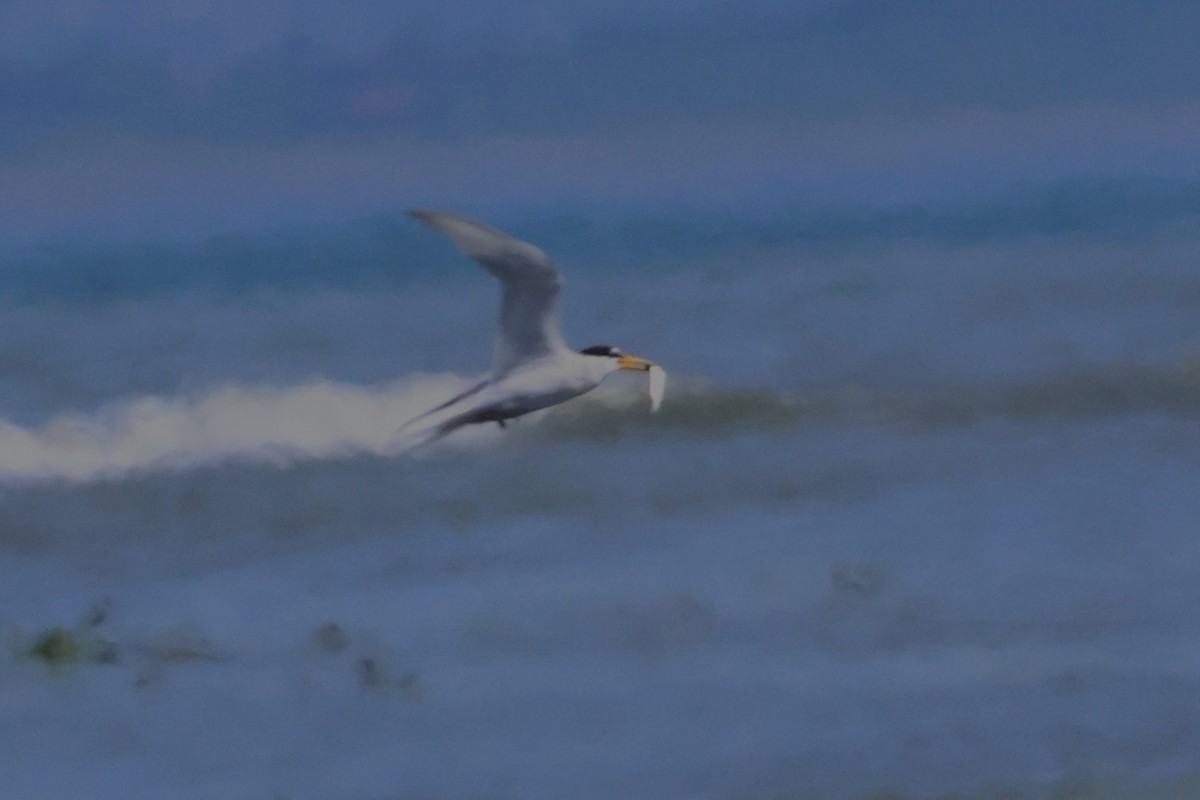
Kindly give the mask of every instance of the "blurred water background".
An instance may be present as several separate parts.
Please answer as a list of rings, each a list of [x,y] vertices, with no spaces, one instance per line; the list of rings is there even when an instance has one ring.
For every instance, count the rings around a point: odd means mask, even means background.
[[[259,0],[149,9],[132,28],[92,4],[18,4],[0,13],[0,93],[24,113],[5,117],[0,265],[0,796],[17,800],[54,797],[369,800],[401,798],[1200,798],[1200,426],[1200,182],[1195,9],[1189,4],[916,2],[692,3],[687,14],[613,5],[475,4],[465,13],[354,2],[338,12]],[[651,416],[638,379],[619,375],[588,396],[509,426],[467,429],[422,452],[393,454],[393,430],[487,368],[497,299],[492,279],[401,211],[446,204],[543,246],[564,270],[563,327],[573,345],[612,344],[663,363],[671,375],[664,409]]]

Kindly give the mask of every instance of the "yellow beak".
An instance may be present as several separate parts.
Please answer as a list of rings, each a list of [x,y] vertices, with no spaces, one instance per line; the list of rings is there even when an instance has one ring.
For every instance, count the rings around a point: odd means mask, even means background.
[[[621,355],[618,361],[618,368],[622,370],[647,371],[652,367],[657,365],[646,359],[630,355]]]

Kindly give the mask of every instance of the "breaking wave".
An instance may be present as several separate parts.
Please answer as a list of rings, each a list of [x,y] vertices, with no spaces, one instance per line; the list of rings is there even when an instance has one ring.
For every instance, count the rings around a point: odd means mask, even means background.
[[[197,397],[142,397],[110,404],[91,415],[72,413],[60,415],[35,428],[0,421],[0,478],[11,480],[65,479],[71,481],[90,481],[143,471],[181,469],[233,460],[282,464],[298,461],[361,454],[389,455],[398,450],[395,432],[400,425],[467,385],[463,378],[446,375],[417,377],[371,388],[321,380],[286,388],[227,386]]]
[[[203,395],[170,397],[147,396],[113,403],[92,414],[66,413],[31,428],[0,420],[0,480],[11,482],[54,480],[85,482],[150,471],[177,470],[232,461],[286,465],[297,462],[360,455],[395,456],[412,446],[395,434],[401,425],[467,387],[471,381],[455,375],[420,375],[373,387],[318,380],[290,387],[226,386]],[[1067,420],[1145,412],[1185,417],[1200,416],[1200,362],[1193,360],[1160,367],[1129,365],[1056,373],[1032,383],[1008,385],[964,384],[909,391],[846,384],[808,387],[793,396],[769,389],[724,387],[702,378],[672,377],[662,411],[651,415],[639,386],[626,382],[599,390],[568,404],[521,419],[506,436],[525,441],[615,442],[626,436],[686,431],[691,436],[723,436],[742,430],[795,430],[876,425],[917,430],[969,426],[987,418]],[[467,427],[438,442],[436,448],[471,448],[500,439],[500,431],[491,425]]]
[[[92,413],[66,412],[33,427],[0,420],[0,482],[59,480],[82,482],[118,478],[127,474],[177,470],[229,462],[263,463],[284,466],[297,462],[362,455],[395,456],[411,448],[415,441],[396,434],[403,424],[466,388],[474,381],[450,374],[412,376],[384,385],[366,386],[320,380],[289,387],[228,385],[202,395],[144,396],[111,403]],[[510,427],[508,438],[601,441],[618,438],[632,429],[688,430],[699,435],[721,434],[739,426],[793,425],[805,409],[797,402],[773,391],[724,388],[702,379],[673,377],[663,413],[650,415],[641,385],[628,382],[608,387],[551,411],[532,414]],[[435,444],[435,448],[472,448],[502,438],[494,425],[465,427]]]

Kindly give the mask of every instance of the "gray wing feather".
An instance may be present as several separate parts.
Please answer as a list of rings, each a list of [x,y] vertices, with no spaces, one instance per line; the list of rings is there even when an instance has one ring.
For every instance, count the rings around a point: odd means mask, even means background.
[[[567,348],[559,330],[556,317],[557,299],[564,282],[551,260],[537,247],[452,212],[411,210],[410,215],[448,236],[460,251],[476,260],[481,266],[501,282],[502,298],[498,336],[493,361],[493,377],[501,376],[518,365]]]

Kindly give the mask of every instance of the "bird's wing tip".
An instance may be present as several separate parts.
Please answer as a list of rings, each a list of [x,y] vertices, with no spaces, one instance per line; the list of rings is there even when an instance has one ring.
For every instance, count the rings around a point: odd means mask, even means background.
[[[464,226],[501,235],[507,237],[507,235],[489,228],[483,224],[455,212],[439,209],[410,208],[406,210],[407,216],[415,219],[456,239],[455,230]]]

